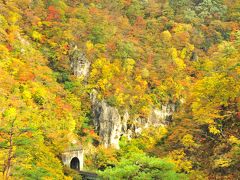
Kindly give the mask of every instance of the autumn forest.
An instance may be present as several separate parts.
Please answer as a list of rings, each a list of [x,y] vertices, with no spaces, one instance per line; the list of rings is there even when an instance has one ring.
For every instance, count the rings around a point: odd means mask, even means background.
[[[240,0],[0,0],[0,180],[13,180],[17,179],[30,180],[74,180],[85,179],[79,171],[93,172],[97,179],[112,180],[234,180],[240,179]],[[74,152],[80,148],[84,158],[65,162],[62,155],[66,152]]]

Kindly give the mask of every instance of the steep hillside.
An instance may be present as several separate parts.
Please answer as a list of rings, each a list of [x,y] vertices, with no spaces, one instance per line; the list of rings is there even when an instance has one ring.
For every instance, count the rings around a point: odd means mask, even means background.
[[[214,0],[71,0],[1,0],[0,5],[0,151],[0,178],[59,179],[70,178],[75,175],[61,165],[61,153],[70,145],[73,140],[77,140],[86,151],[85,169],[98,172],[103,178],[132,179],[136,177],[140,179],[235,179],[240,176],[240,80],[240,1]]]

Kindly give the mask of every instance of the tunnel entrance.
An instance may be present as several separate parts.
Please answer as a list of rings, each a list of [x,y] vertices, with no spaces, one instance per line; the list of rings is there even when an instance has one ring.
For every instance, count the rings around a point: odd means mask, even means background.
[[[71,169],[80,170],[80,162],[78,158],[76,157],[75,157],[71,160],[70,165],[70,167]]]

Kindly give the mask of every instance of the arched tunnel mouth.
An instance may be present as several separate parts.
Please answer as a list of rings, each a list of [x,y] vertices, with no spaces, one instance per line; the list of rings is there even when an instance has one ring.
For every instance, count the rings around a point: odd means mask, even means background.
[[[78,158],[76,157],[75,157],[71,160],[70,165],[70,167],[71,169],[80,170],[80,162]]]

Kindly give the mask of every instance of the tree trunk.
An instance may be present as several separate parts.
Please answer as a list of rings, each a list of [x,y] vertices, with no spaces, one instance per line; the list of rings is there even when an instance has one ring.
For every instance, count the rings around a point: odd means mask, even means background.
[[[14,123],[13,121],[12,125],[9,135],[10,135],[9,138],[9,146],[8,151],[7,158],[4,164],[3,174],[3,178],[4,180],[8,180],[10,175],[10,171],[12,163],[13,153],[13,129]]]

